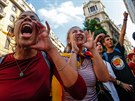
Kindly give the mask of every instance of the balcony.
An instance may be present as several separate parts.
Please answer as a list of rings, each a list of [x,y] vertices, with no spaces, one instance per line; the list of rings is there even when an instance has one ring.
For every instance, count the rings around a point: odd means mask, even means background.
[[[21,0],[9,0],[13,3],[23,12],[25,11],[25,8],[23,4],[19,4],[21,3],[19,1]]]
[[[0,18],[2,18],[7,14],[5,13],[4,13],[1,9],[0,12]]]
[[[9,2],[6,0],[0,0],[0,2],[4,7],[8,5]]]

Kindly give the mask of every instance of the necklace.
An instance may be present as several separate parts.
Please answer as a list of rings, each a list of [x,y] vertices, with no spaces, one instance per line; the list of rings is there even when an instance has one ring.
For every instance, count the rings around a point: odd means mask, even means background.
[[[30,62],[26,67],[22,70],[18,63],[16,59],[15,60],[15,61],[17,65],[17,67],[18,67],[20,71],[19,76],[22,77],[24,76],[24,72],[28,69],[31,63],[34,62],[35,59],[34,59],[31,61]]]

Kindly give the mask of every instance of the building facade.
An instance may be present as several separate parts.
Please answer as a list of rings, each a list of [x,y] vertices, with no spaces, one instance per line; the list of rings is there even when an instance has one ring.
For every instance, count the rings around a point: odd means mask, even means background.
[[[123,0],[129,14],[133,23],[135,24],[135,0]]]
[[[90,19],[94,19],[98,21],[103,27],[107,32],[107,34],[111,36],[114,40],[118,41],[120,33],[120,30],[113,22],[109,17],[105,11],[105,7],[102,3],[101,0],[90,0],[86,2],[85,2],[83,6],[84,15],[86,20],[88,19],[92,20]],[[127,37],[125,37],[124,41],[124,45],[127,51],[128,54],[133,48],[133,47],[130,42],[129,42]]]
[[[29,4],[24,0],[0,0],[0,55],[3,55],[9,53],[13,51],[15,47],[14,48],[15,44],[15,40],[13,36],[12,38],[13,35],[12,35],[8,32],[11,31],[13,28],[15,20],[17,19],[21,12],[26,11],[31,11],[35,12],[35,10],[33,6]],[[53,37],[54,35],[53,36],[54,32],[53,34],[50,35],[54,38],[51,38],[53,42],[61,53],[63,51],[63,47],[64,45],[59,41],[54,40],[58,38]]]
[[[50,33],[50,37],[53,44],[55,45],[59,52],[63,52],[65,48],[64,44],[62,44],[58,37],[51,31]]]

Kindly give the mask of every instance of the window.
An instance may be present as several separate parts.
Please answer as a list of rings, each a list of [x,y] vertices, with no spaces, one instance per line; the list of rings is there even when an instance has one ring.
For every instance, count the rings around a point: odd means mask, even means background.
[[[12,32],[13,28],[11,25],[8,25],[7,30],[8,32]]]
[[[15,21],[15,18],[12,14],[10,17],[10,21],[13,22]]]
[[[24,10],[26,10],[26,8],[24,4],[21,4]]]
[[[11,38],[7,37],[5,45],[5,49],[9,49],[10,39]]]
[[[98,22],[100,22],[100,19],[98,18],[93,18]]]
[[[9,25],[8,26],[7,28],[8,34],[10,37],[14,36],[13,31],[13,26]]]
[[[90,7],[91,12],[94,12],[96,10],[94,6]]]
[[[15,12],[17,12],[17,8],[14,4],[12,7],[12,10]]]
[[[97,10],[97,5],[93,6],[92,6],[89,8],[88,9],[89,12],[93,12]]]

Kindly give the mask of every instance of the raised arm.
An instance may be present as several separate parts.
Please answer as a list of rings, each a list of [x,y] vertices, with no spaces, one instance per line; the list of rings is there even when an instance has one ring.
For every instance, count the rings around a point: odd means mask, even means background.
[[[38,35],[38,40],[36,44],[31,46],[31,48],[38,49],[36,50],[41,50],[47,52],[49,56],[50,56],[52,60],[55,65],[57,71],[59,75],[61,80],[62,80],[62,84],[67,88],[70,94],[72,93],[72,91],[76,93],[77,94],[72,95],[73,97],[77,99],[81,99],[85,96],[86,92],[86,86],[85,82],[82,78],[72,66],[71,64],[67,63],[66,62],[62,56],[61,57],[58,51],[54,45],[51,41],[49,36],[50,30],[49,24],[46,21],[46,25],[47,27],[44,26],[38,22],[37,21],[38,26],[39,26],[41,31],[40,32],[39,37]],[[79,90],[74,88],[77,88],[78,86]],[[79,89],[80,84],[81,86]]]
[[[124,16],[122,28],[120,33],[119,42],[122,47],[124,43],[124,38],[126,33],[127,21],[128,17],[128,13],[124,12],[123,16],[124,14]]]
[[[94,71],[95,71],[96,76],[99,81],[105,82],[109,80],[109,74],[107,68],[106,69],[104,62],[103,64],[103,60],[99,54],[96,48],[95,42],[93,38],[94,37],[94,33],[90,35],[87,31],[86,34],[87,38],[87,42],[83,45],[86,47],[90,50],[93,56]]]

